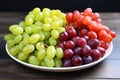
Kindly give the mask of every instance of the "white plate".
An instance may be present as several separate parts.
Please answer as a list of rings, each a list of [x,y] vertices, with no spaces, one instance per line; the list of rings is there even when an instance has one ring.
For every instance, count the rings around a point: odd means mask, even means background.
[[[96,61],[91,63],[79,66],[72,67],[68,67],[56,68],[52,68],[40,66],[33,65],[25,62],[21,61],[10,54],[8,50],[7,43],[6,46],[6,50],[8,54],[11,58],[19,63],[28,67],[33,68],[39,70],[45,71],[56,72],[67,72],[80,70],[85,69],[89,67],[93,66],[104,60],[106,58],[111,54],[113,48],[113,44],[111,43],[110,42],[110,46],[106,52],[106,53],[103,57]]]

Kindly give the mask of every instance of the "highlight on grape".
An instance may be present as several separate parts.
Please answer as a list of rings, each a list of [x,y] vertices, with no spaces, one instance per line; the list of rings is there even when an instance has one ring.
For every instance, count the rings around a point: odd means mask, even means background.
[[[79,10],[72,11],[74,12],[63,13],[61,10],[57,9],[53,9],[45,8],[41,10],[40,8],[36,7],[25,16],[24,20],[20,22],[17,24],[13,24],[9,26],[9,31],[12,33],[7,34],[4,36],[4,40],[6,41],[10,54],[22,61],[26,62],[27,63],[39,66],[54,67],[68,67],[84,65],[98,60],[105,55],[106,51],[109,47],[110,42],[112,42],[112,39],[116,37],[116,33],[115,32],[110,30],[109,27],[108,27],[103,24],[102,25],[102,20],[99,13],[94,12],[93,13],[91,8],[87,8],[82,12],[77,11]]]

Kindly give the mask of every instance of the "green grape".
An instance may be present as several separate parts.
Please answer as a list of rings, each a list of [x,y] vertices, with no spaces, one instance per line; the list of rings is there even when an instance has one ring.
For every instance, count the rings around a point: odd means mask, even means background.
[[[37,7],[32,10],[32,11],[34,15],[39,14],[41,12],[40,8]]]
[[[51,29],[51,28],[50,24],[43,24],[42,27],[43,30],[46,31],[50,31]]]
[[[22,22],[19,22],[19,26],[23,28],[23,30],[26,26],[25,22],[24,21],[20,21]]]
[[[51,29],[57,29],[59,26],[59,22],[55,21],[51,23]]]
[[[39,21],[36,21],[34,24],[37,26],[42,26],[43,23]]]
[[[29,57],[29,54],[25,54],[22,52],[21,51],[18,55],[18,59],[24,61]]]
[[[43,17],[50,17],[50,16],[49,12],[45,12],[47,11],[43,12],[42,11]]]
[[[42,21],[43,17],[43,13],[42,12],[38,12],[40,13],[35,15],[35,20],[38,21]]]
[[[34,45],[30,44],[27,45],[26,44],[22,51],[24,54],[28,54],[34,51],[35,49]]]
[[[6,34],[4,37],[5,42],[6,41],[11,40],[15,37],[14,36],[13,34]]]
[[[29,39],[29,42],[32,44],[34,44],[38,42],[40,38],[40,35],[36,33],[37,34],[32,34]]]
[[[60,11],[62,10],[57,10],[59,9],[55,10],[56,15],[59,17],[60,17],[62,12]]]
[[[16,56],[19,52],[19,48],[17,44],[16,46],[15,46],[11,48],[10,49],[10,54],[14,56]]]
[[[33,24],[34,20],[30,17],[27,17],[26,15],[25,20],[25,24],[28,25],[28,26]]]
[[[10,26],[9,27],[9,31],[13,32],[13,30],[17,27],[19,27],[19,25],[15,24]]]
[[[59,58],[54,58],[55,66],[56,67],[62,67],[62,60]]]
[[[38,50],[45,49],[44,43],[40,42],[39,42],[37,43],[36,44],[36,49]]]
[[[45,55],[46,57],[46,53],[45,49],[42,49],[38,51],[37,54],[37,59],[40,60],[44,59]]]
[[[49,12],[50,16],[56,16],[56,14],[55,10],[52,10]]]
[[[27,16],[33,19],[34,19],[34,13],[31,11],[30,11]]]
[[[36,58],[38,57],[32,55],[31,57],[30,55],[28,62],[31,64],[35,65],[39,65],[40,61]]]
[[[16,35],[14,38],[15,43],[19,43],[22,39],[22,35]]]
[[[26,27],[25,28],[25,32],[29,34],[33,33],[32,32],[32,28],[28,26]]]
[[[59,33],[65,32],[65,28],[63,27],[58,27],[57,30]]]
[[[41,60],[40,63],[41,66],[46,66],[45,62],[43,61],[45,60]]]
[[[46,39],[48,39],[50,37],[51,33],[48,31],[43,31],[45,38]]]
[[[12,33],[16,35],[19,35],[23,33],[23,28],[21,27],[17,27],[13,29]]]
[[[39,33],[40,37],[40,41],[43,41],[45,39],[45,35],[44,35],[43,31],[40,31]]]
[[[54,15],[55,16],[51,16],[51,18],[53,22],[58,20],[59,18],[58,17]]]
[[[51,32],[51,36],[56,39],[59,38],[59,32],[56,30],[52,30]]]
[[[62,19],[58,19],[57,22],[59,23],[59,27],[62,27],[63,25],[63,20]]]
[[[55,46],[57,44],[57,40],[55,38],[51,37],[49,39],[49,44],[53,46]]]
[[[47,57],[51,59],[55,57],[56,53],[55,47],[53,46],[48,46],[47,51]]]
[[[43,21],[46,25],[46,23],[51,23],[52,21],[53,20],[49,17],[45,17]]]
[[[64,54],[62,49],[58,47],[56,50],[56,57],[59,58],[63,58]]]
[[[13,39],[9,40],[7,40],[7,43],[8,47],[12,47],[16,44],[15,43]]]
[[[54,67],[55,63],[53,59],[51,59],[46,56],[45,55],[44,61],[46,66],[49,67]]]
[[[22,41],[24,45],[27,45],[29,42],[29,37],[25,38],[23,38],[23,41]]]
[[[21,52],[24,47],[23,41],[22,41],[18,44],[19,50],[21,50]]]
[[[37,27],[32,27],[32,31],[33,33],[37,33],[41,31],[42,29],[42,27],[40,26],[35,26]]]
[[[23,34],[23,38],[29,38],[29,34],[25,32]]]
[[[50,9],[48,8],[43,8],[42,12],[50,12]]]

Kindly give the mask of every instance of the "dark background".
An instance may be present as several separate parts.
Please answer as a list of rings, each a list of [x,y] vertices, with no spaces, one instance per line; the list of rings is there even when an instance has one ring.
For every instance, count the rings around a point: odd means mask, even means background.
[[[76,10],[83,11],[85,8],[90,7],[94,10],[92,11],[101,12],[120,12],[120,0],[1,0],[0,3],[0,12],[11,11],[21,12],[19,11],[25,12],[29,11],[36,7],[40,7],[41,9],[45,7],[47,7],[51,9],[59,9],[63,11],[64,12],[72,11],[78,9]]]

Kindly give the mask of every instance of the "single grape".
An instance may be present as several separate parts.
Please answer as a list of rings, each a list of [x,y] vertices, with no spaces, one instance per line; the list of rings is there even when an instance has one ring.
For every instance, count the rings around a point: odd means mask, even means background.
[[[75,47],[75,43],[73,41],[69,40],[70,41],[66,41],[65,46],[66,49],[74,49]]]
[[[37,54],[37,59],[40,60],[44,59],[44,58],[46,55],[46,50],[44,49],[42,49],[38,51]]]
[[[91,51],[91,55],[94,61],[95,61],[101,58],[101,54],[99,50],[98,49],[94,49]]]
[[[81,58],[83,59],[83,63],[86,64],[93,62],[93,58],[90,56],[85,57]]]
[[[85,38],[79,38],[78,40],[77,38],[76,44],[77,46],[82,47],[86,45],[87,43],[87,42]]]
[[[77,55],[74,55],[72,58],[72,64],[76,66],[82,65],[82,61],[83,62],[81,57]]]
[[[82,54],[82,48],[80,47],[76,47],[74,50],[74,55],[78,55],[81,56]]]
[[[54,58],[55,66],[56,67],[62,67],[62,60],[59,58]]]
[[[52,30],[51,32],[51,36],[56,39],[59,38],[59,32],[56,30]]]
[[[62,66],[65,67],[71,67],[72,65],[72,60],[70,59],[64,59],[63,62]]]
[[[77,34],[75,29],[71,26],[67,28],[66,30],[67,34],[68,32],[69,38],[72,38],[76,36]]]
[[[50,31],[51,29],[51,25],[49,24],[43,24],[42,27],[43,30],[46,31]]]
[[[36,33],[37,34],[32,34],[29,39],[29,42],[32,44],[34,44],[38,42],[40,38],[40,35]]]
[[[26,44],[22,51],[24,54],[28,54],[34,51],[35,49],[34,45],[30,44],[27,45]]]
[[[73,49],[65,49],[64,52],[64,58],[69,59],[73,57],[74,53],[72,50]]]
[[[19,52],[18,57],[19,60],[25,61],[29,56],[29,54],[24,54],[23,52]]]
[[[14,38],[15,43],[19,43],[22,39],[22,35],[16,35]]]
[[[100,43],[98,39],[92,39],[88,41],[88,45],[93,49],[97,49],[97,47],[98,47]]]
[[[31,55],[29,58],[28,62],[31,64],[35,65],[39,65],[40,62],[39,61],[36,56]]]
[[[67,32],[62,32],[59,37],[60,40],[63,41],[67,40],[68,38],[69,37]]]
[[[60,47],[56,48],[56,57],[59,58],[63,58],[64,54],[62,48],[58,48]]]
[[[56,53],[55,47],[53,46],[48,46],[47,51],[47,57],[51,59],[53,59],[55,57]]]
[[[91,47],[87,45],[85,45],[82,49],[82,55],[86,57],[90,56],[91,54]]]
[[[6,41],[11,40],[15,37],[14,36],[13,34],[6,34],[4,37],[5,42]]]
[[[45,65],[48,67],[54,67],[55,65],[55,64],[54,60],[49,58],[46,56],[44,59]]]
[[[51,37],[49,39],[49,44],[53,46],[55,46],[57,44],[57,40],[55,38]]]
[[[17,44],[16,46],[15,46],[11,48],[10,49],[10,54],[14,56],[16,56],[19,52],[19,48]]]

